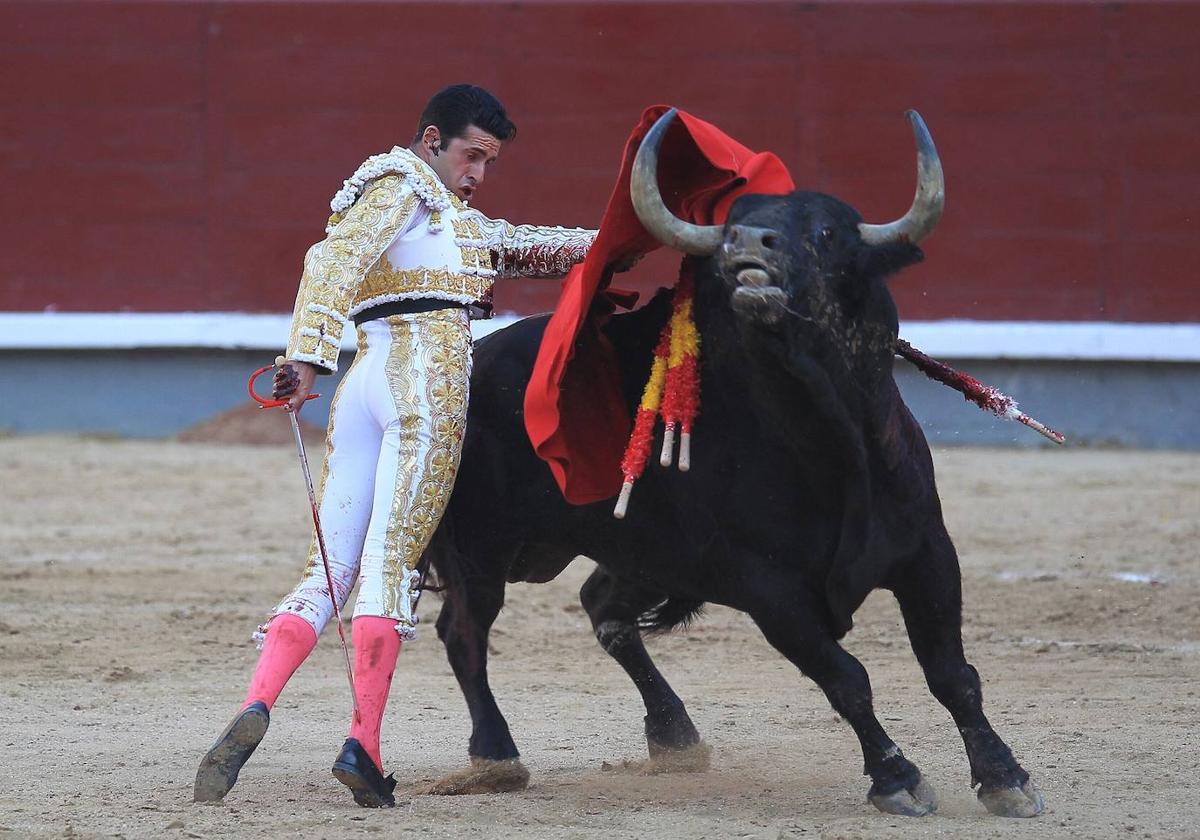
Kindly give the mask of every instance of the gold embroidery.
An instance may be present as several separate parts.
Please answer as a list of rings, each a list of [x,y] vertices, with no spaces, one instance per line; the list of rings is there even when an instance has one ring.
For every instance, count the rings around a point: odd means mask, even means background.
[[[410,502],[409,490],[416,474],[421,406],[417,403],[415,362],[415,336],[412,322],[397,316],[386,318],[391,334],[392,345],[385,363],[386,378],[391,392],[400,425],[397,473],[393,491],[393,500],[385,535],[385,554],[383,566],[383,608],[388,615],[396,615],[402,584],[402,575],[407,546],[403,543],[409,531],[408,525]]]
[[[492,278],[461,274],[444,268],[395,269],[384,253],[366,275],[351,310],[361,311],[380,299],[393,300],[405,297],[435,297],[441,294],[458,298],[469,297],[472,301],[491,302]]]
[[[402,427],[400,464],[395,497],[385,539],[386,556],[384,566],[384,605],[389,614],[396,615],[405,569],[414,569],[439,523],[452,490],[458,466],[465,428],[470,369],[471,337],[468,322],[461,311],[443,310],[418,314],[406,323],[398,315],[388,319],[394,330],[402,330],[405,346],[388,358],[388,374]],[[424,373],[425,395],[418,405],[413,368],[419,365]],[[422,438],[430,440],[422,460],[418,450]]]
[[[495,266],[498,277],[552,277],[564,275],[577,263],[584,259],[597,233],[591,230],[529,225],[515,226],[501,219],[490,219],[475,211],[468,211],[466,216],[479,234],[474,238],[482,239],[489,250],[495,254]]]
[[[309,249],[293,315],[287,354],[289,358],[316,364],[331,371],[336,370],[344,319],[368,269],[412,217],[418,199],[401,176],[386,176],[375,181],[323,241]]]
[[[460,246],[461,257],[464,268],[474,272],[481,272],[488,276],[494,275],[493,264],[493,253],[488,244],[477,218],[477,214],[469,214],[452,220],[456,242]]]
[[[442,311],[429,314],[441,317],[421,318],[418,322],[426,376],[426,399],[431,409],[430,414],[435,421],[432,444],[426,457],[424,474],[414,496],[413,520],[417,549],[410,561],[410,566],[416,563],[440,520],[452,490],[458,466],[465,429],[471,346],[470,328],[460,312]]]

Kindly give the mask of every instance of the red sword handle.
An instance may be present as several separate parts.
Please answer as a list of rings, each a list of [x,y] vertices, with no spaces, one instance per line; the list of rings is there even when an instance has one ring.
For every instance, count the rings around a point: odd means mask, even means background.
[[[250,396],[255,402],[259,403],[260,408],[266,409],[284,406],[288,404],[289,400],[285,399],[280,400],[270,399],[261,396],[256,393],[254,386],[256,379],[264,373],[273,369],[282,363],[277,362],[277,365],[270,365],[262,367],[251,374],[247,384],[247,389]],[[313,393],[308,395],[305,399],[306,401],[318,398],[321,395]]]

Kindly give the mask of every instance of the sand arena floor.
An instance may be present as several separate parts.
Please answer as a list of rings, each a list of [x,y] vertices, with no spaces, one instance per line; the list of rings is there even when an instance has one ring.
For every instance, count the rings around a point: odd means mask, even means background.
[[[936,452],[942,496],[964,566],[967,653],[982,673],[989,716],[1047,796],[1047,813],[1032,822],[989,818],[968,787],[967,763],[949,716],[926,691],[889,595],[871,596],[846,644],[869,668],[883,724],[940,794],[940,812],[920,821],[884,816],[867,804],[857,741],[813,685],[765,644],[746,616],[715,607],[690,631],[655,640],[650,648],[715,752],[707,774],[646,776],[601,766],[644,756],[640,702],[625,675],[596,645],[575,595],[591,564],[580,560],[551,585],[512,587],[492,640],[491,680],[534,778],[527,792],[452,798],[404,795],[394,811],[361,811],[328,772],[349,719],[336,635],[328,632],[277,705],[271,730],[224,805],[190,803],[195,764],[239,704],[256,656],[247,636],[298,575],[309,515],[294,454],[287,444],[265,447],[51,438],[0,439],[0,745],[0,838],[335,838],[418,837],[793,838],[1200,837],[1200,454],[1089,451],[1018,452],[953,449]],[[423,603],[424,633],[403,652],[384,729],[384,755],[406,791],[465,764],[467,713],[430,623],[440,604],[431,596]]]

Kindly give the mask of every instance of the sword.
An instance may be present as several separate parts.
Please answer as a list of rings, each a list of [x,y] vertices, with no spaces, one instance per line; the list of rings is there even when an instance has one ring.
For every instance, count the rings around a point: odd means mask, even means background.
[[[328,560],[311,473],[296,412],[285,408],[285,412],[289,417],[299,456],[311,510],[318,547],[327,582],[328,591],[333,607],[351,695],[353,712],[356,718],[359,716],[351,660],[343,626],[342,617]],[[250,396],[263,409],[287,406],[289,401],[262,398],[254,391],[254,382],[262,374],[286,363],[284,356],[278,356],[274,364],[260,368],[251,375],[247,385]],[[309,394],[304,401],[318,398],[320,394]]]

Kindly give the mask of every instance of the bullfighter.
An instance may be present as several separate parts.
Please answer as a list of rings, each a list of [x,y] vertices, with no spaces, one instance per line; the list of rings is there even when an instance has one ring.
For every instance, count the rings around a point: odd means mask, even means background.
[[[499,277],[559,277],[584,258],[596,231],[511,224],[488,218],[468,205],[516,128],[499,101],[480,86],[455,85],[438,92],[423,110],[412,144],[367,159],[334,196],[326,237],[307,251],[285,358],[275,374],[275,397],[289,400],[286,410],[299,411],[318,374],[336,373],[345,319],[355,321],[358,351],[330,406],[325,459],[317,496],[334,591],[330,593],[314,533],[301,581],[278,605],[257,635],[263,648],[242,707],[199,764],[194,789],[195,802],[220,801],[236,783],[240,769],[266,734],[271,708],[290,677],[311,652],[334,611],[331,596],[343,605],[356,581],[359,587],[352,625],[356,711],[332,772],[364,807],[394,806],[394,776],[384,777],[380,749],[381,722],[401,644],[415,637],[414,600],[421,584],[416,565],[441,518],[456,476],[464,431],[472,357],[470,318],[490,316],[493,282]]]

